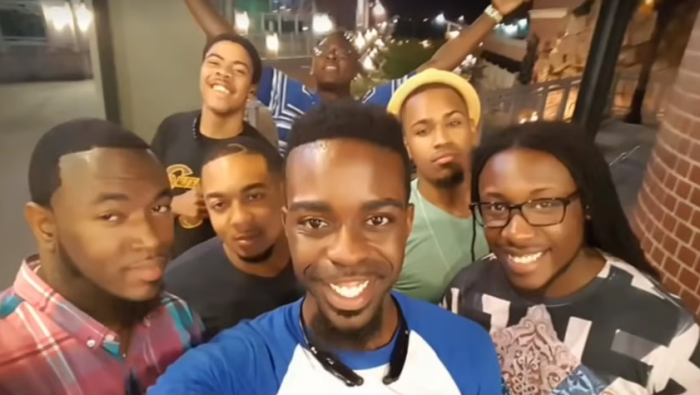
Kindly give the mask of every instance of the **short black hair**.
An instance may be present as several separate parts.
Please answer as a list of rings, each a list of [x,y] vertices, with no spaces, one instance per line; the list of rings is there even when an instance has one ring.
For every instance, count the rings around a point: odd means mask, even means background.
[[[330,103],[324,103],[312,109],[296,120],[292,127],[288,143],[287,158],[297,147],[323,140],[346,139],[356,140],[387,149],[397,154],[401,159],[404,169],[404,181],[408,200],[410,196],[411,164],[403,139],[402,127],[397,118],[387,112],[385,108],[361,103],[353,100],[343,100]]]
[[[271,173],[282,176],[284,167],[284,161],[276,148],[275,148],[261,136],[257,138],[249,136],[240,136],[229,140],[224,143],[216,144],[206,152],[202,163],[202,167],[213,161],[226,156],[243,153],[262,156],[266,163],[268,169]]]
[[[150,146],[141,138],[135,134],[107,121],[98,119],[77,119],[57,125],[44,134],[36,143],[30,158],[28,178],[30,197],[31,201],[44,207],[49,207],[51,199],[61,184],[59,163],[62,157],[71,154],[88,151],[98,148],[118,148],[140,150],[150,150]]]
[[[562,122],[533,122],[508,127],[498,132],[486,135],[481,143],[472,153],[472,171],[471,190],[473,202],[480,201],[478,184],[480,176],[489,159],[499,153],[512,148],[523,148],[548,153],[565,165],[576,184],[581,201],[590,218],[585,225],[585,242],[587,246],[598,249],[619,258],[656,279],[660,278],[658,272],[647,260],[638,239],[634,234],[620,202],[607,162],[593,141],[579,125]]]
[[[228,41],[242,46],[249,56],[250,56],[253,68],[252,73],[252,84],[258,84],[262,75],[262,60],[255,46],[246,38],[240,35],[232,33],[224,33],[207,40],[203,52],[203,58],[205,58],[210,49],[216,44],[222,41]]]

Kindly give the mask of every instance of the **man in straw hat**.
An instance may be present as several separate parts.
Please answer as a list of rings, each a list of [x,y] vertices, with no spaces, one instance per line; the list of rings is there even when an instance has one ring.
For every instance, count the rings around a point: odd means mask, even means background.
[[[417,168],[417,178],[411,182],[411,202],[415,207],[414,227],[408,242],[404,266],[401,277],[395,287],[398,291],[423,300],[438,303],[447,284],[459,270],[474,260],[489,252],[482,231],[471,219],[469,183],[471,149],[478,143],[478,127],[481,116],[481,103],[475,90],[467,80],[453,73],[432,69],[420,73],[409,80],[396,91],[388,106],[388,111],[400,118],[403,124],[405,144]]]

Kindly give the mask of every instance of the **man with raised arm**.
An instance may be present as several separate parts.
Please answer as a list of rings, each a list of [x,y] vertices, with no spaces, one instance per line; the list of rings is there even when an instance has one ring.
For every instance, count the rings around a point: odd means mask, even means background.
[[[279,70],[268,68],[263,70],[258,89],[258,99],[269,108],[277,125],[281,148],[285,148],[291,126],[295,119],[322,101],[351,98],[351,83],[360,70],[359,57],[346,35],[341,32],[333,32],[321,41],[315,50],[308,81],[302,82],[294,80]],[[418,67],[416,73],[431,68],[450,71],[458,67],[470,53],[474,52],[482,41],[505,16],[511,13],[529,0],[493,0],[491,4],[478,19],[456,37],[443,45],[428,62]],[[184,0],[198,24],[209,38],[226,33],[235,33],[235,29],[223,16],[219,15],[208,0]],[[372,89],[362,98],[363,102],[386,107],[392,95],[405,80],[407,76]]]

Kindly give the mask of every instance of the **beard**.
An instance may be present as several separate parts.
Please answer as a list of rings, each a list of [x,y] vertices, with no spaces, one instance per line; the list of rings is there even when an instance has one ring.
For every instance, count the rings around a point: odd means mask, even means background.
[[[310,323],[310,327],[316,341],[325,348],[332,349],[364,350],[367,344],[380,332],[383,322],[384,306],[382,302],[376,310],[367,324],[360,328],[348,330],[335,327],[330,319],[319,309]],[[339,315],[351,317],[358,313],[353,312],[338,312]]]
[[[274,252],[275,248],[275,244],[273,244],[270,246],[261,253],[257,255],[253,256],[243,256],[236,254],[240,260],[248,264],[260,264],[264,263],[270,259]]]
[[[63,244],[59,240],[57,249],[59,280],[71,291],[70,300],[94,318],[105,315],[102,311],[109,311],[109,315],[117,318],[120,322],[129,323],[135,323],[140,322],[160,304],[160,297],[158,296],[150,300],[142,301],[127,300],[114,295],[105,290],[87,276],[83,272],[71,257]]]
[[[437,188],[441,189],[450,190],[456,188],[464,183],[465,179],[466,179],[464,170],[460,167],[450,168],[452,171],[450,175],[445,177],[434,180],[433,183]]]

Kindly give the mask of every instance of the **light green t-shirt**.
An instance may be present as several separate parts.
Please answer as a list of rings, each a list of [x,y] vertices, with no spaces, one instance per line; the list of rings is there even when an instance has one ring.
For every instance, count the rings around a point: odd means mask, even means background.
[[[478,259],[488,254],[489,250],[481,227],[470,219],[457,218],[433,205],[421,196],[417,186],[417,180],[413,180],[411,184],[411,202],[414,206],[415,214],[412,232],[407,243],[404,265],[400,278],[394,289],[411,297],[438,304],[448,284],[460,270],[472,262],[471,248],[472,236],[475,229],[477,233],[475,248],[475,258]]]

